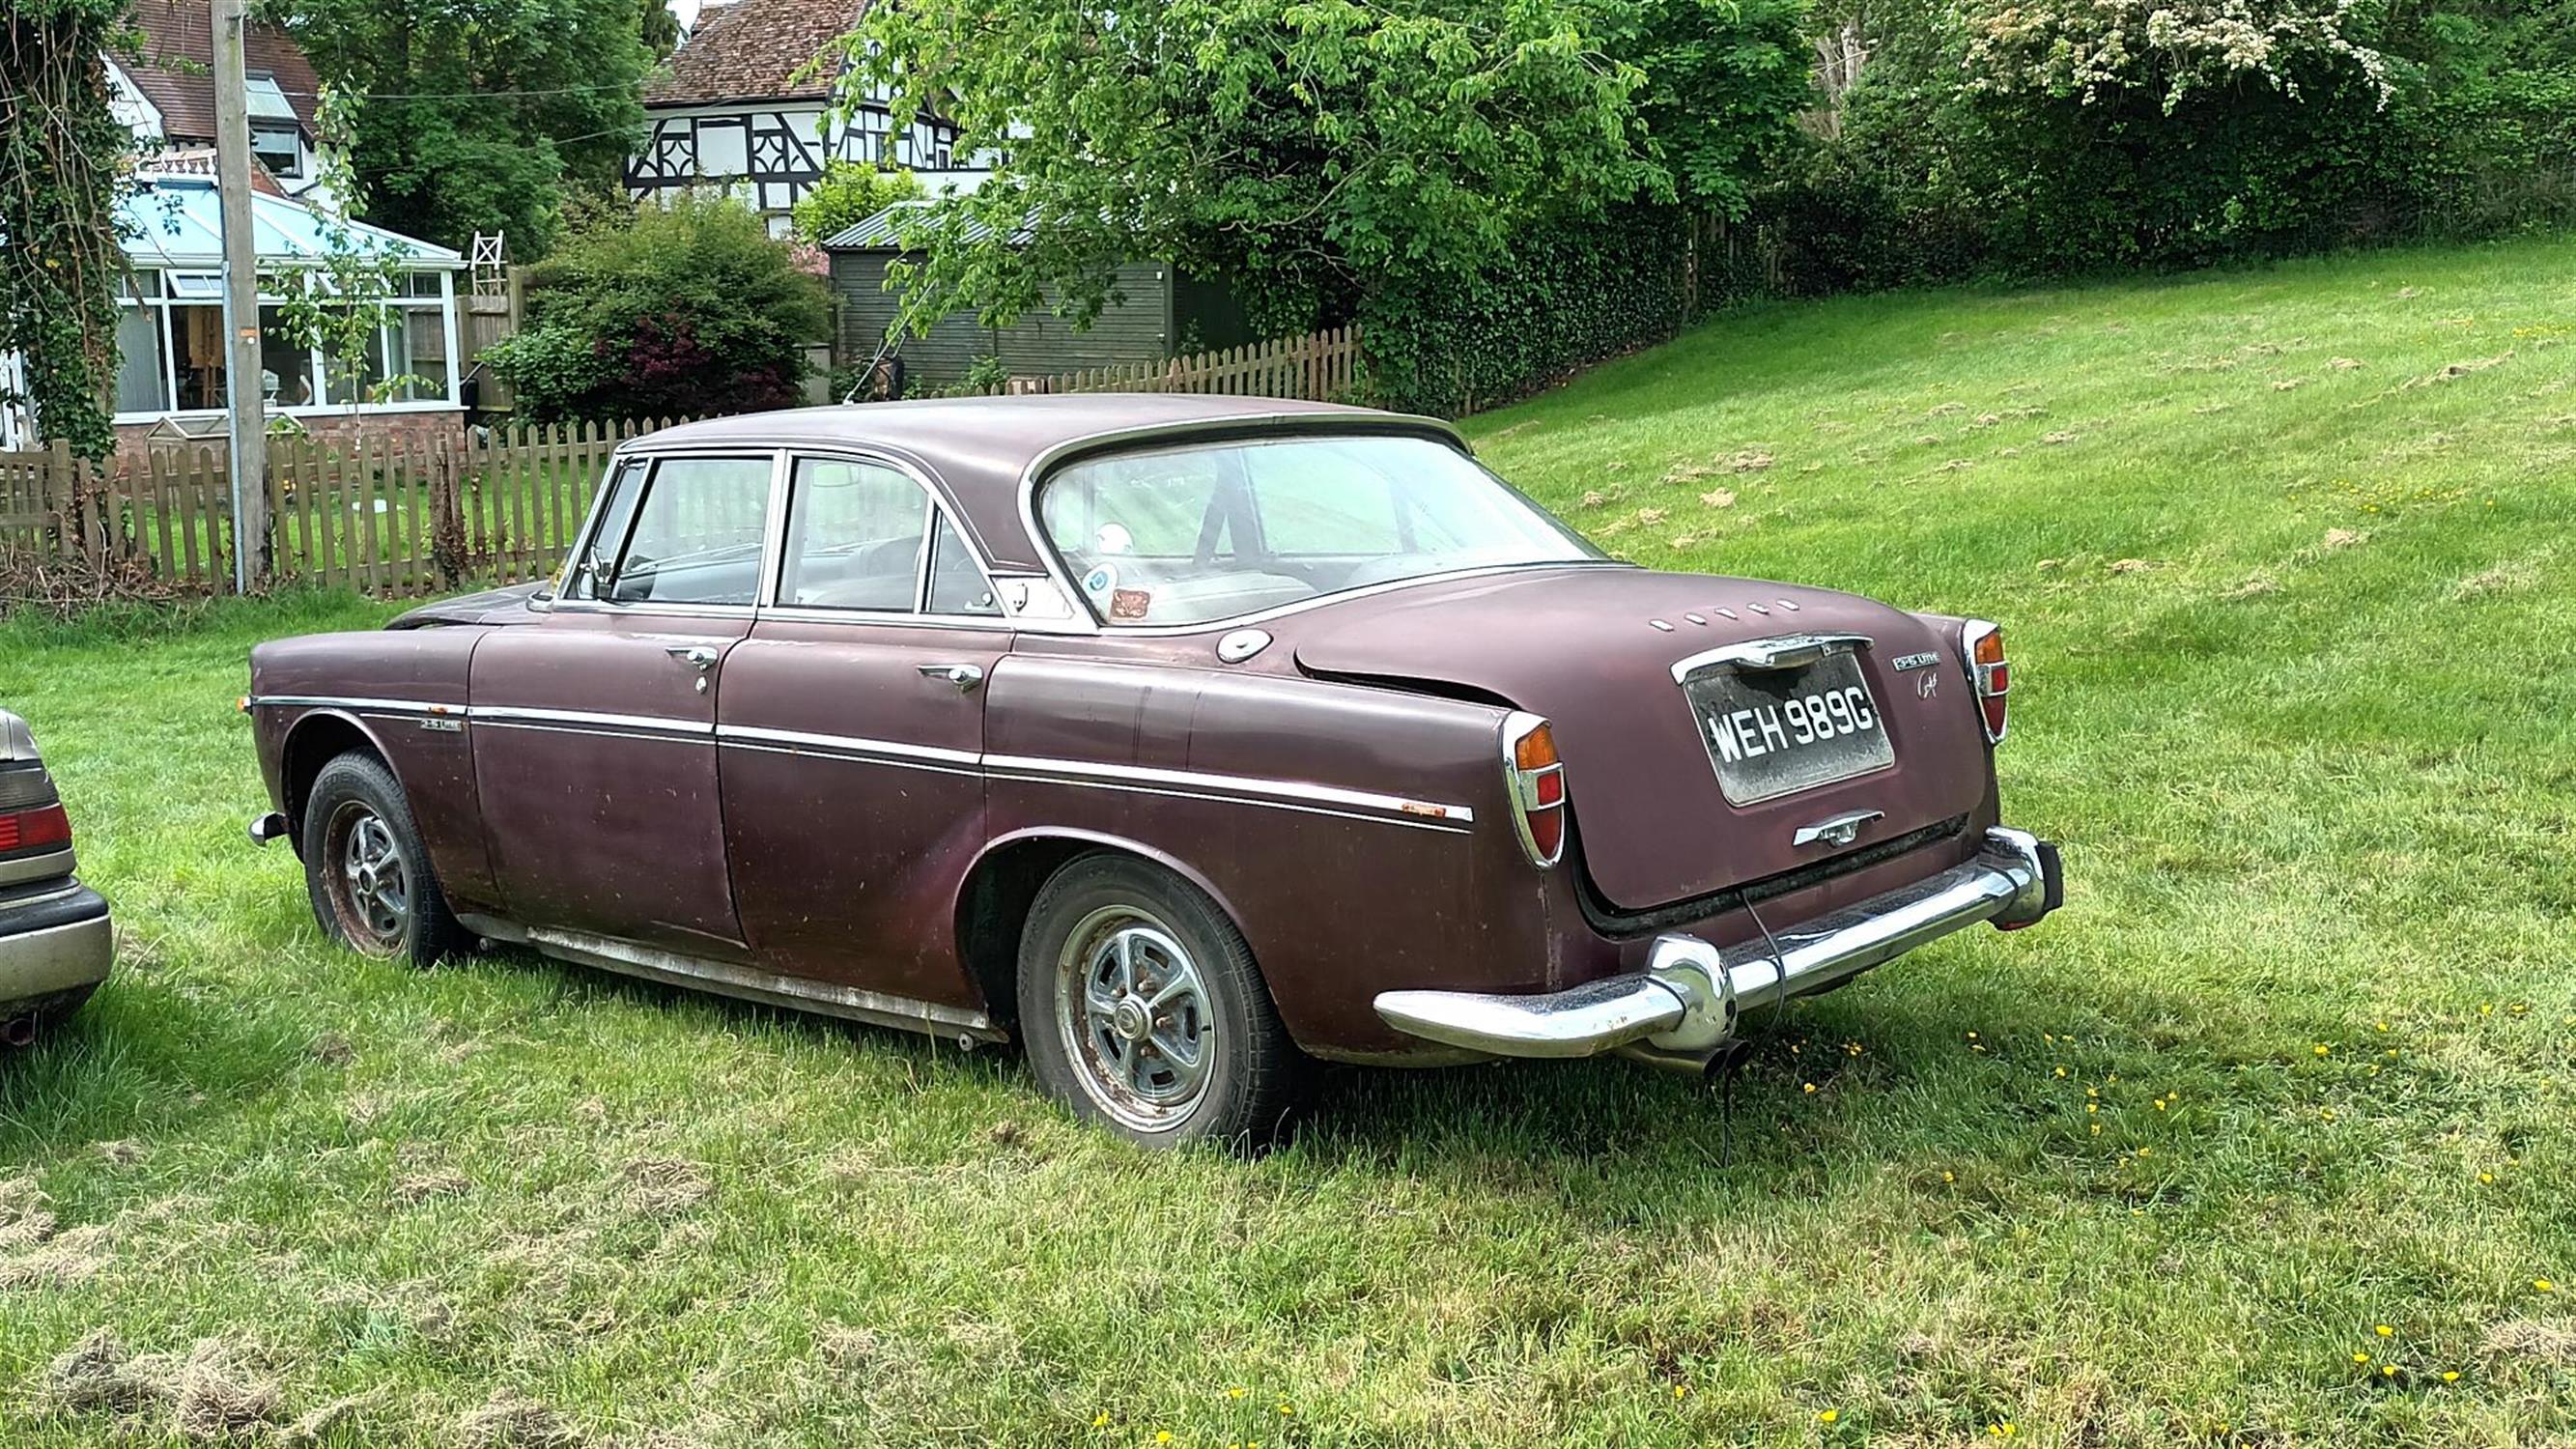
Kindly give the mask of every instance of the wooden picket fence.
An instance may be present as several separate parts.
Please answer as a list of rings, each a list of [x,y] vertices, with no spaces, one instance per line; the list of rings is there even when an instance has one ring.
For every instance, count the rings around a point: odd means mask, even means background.
[[[615,446],[678,420],[655,420],[415,437],[272,437],[268,443],[272,577],[404,598],[447,592],[471,583],[511,583],[551,574],[571,545]],[[163,446],[104,465],[86,463],[58,445],[48,451],[0,452],[0,571],[47,561],[101,577],[145,577],[177,593],[227,593],[233,586],[231,494],[225,449],[206,445]]]
[[[1357,385],[1360,356],[1358,329],[1348,326],[1299,337],[1278,339],[1164,361],[1097,368],[1044,376],[1014,376],[1006,389],[1011,394],[1134,392],[1221,394],[1326,401],[1347,397]]]

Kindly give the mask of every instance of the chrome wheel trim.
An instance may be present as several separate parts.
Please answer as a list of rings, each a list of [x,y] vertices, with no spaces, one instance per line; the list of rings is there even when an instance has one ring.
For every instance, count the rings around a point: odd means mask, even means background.
[[[1206,1095],[1222,1045],[1201,970],[1168,926],[1137,906],[1115,905],[1092,910],[1069,932],[1056,965],[1054,995],[1059,1036],[1073,1073],[1092,1102],[1117,1122],[1140,1131],[1165,1131],[1186,1118]]]
[[[326,838],[331,842],[334,904],[345,935],[359,948],[375,954],[392,954],[402,947],[410,920],[412,895],[410,867],[389,824],[363,801],[349,801],[339,808]]]

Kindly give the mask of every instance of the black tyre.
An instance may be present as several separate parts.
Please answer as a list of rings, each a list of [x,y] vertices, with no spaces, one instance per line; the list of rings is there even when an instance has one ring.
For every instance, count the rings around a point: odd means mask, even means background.
[[[1079,1114],[1141,1144],[1160,1147],[1207,1141],[1248,1148],[1265,1144],[1280,1132],[1296,1096],[1305,1062],[1279,1023],[1265,983],[1238,929],[1205,893],[1166,870],[1129,857],[1103,854],[1074,859],[1046,882],[1023,928],[1018,967],[1019,1018],[1028,1058],[1039,1083]]]
[[[347,753],[330,760],[316,776],[306,802],[301,838],[311,905],[324,933],[364,954],[428,966],[459,944],[464,936],[449,910],[402,789],[386,766],[370,754]]]

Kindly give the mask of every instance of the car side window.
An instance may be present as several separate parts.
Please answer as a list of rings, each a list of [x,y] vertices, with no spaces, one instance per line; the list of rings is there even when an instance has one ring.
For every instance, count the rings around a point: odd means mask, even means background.
[[[777,601],[788,606],[910,613],[917,609],[925,535],[931,512],[930,499],[915,481],[896,469],[860,462],[810,458],[797,460],[792,477],[785,556]]]
[[[631,461],[620,464],[606,485],[599,523],[581,557],[576,561],[563,586],[562,597],[572,600],[597,600],[601,595],[602,580],[614,573],[610,566],[630,529],[646,469],[643,463]]]
[[[601,590],[607,598],[624,603],[751,605],[757,594],[772,466],[766,457],[670,458],[658,460],[635,502],[623,545]]]
[[[933,538],[927,612],[936,615],[998,616],[1003,612],[988,580],[953,525],[943,516],[938,519]]]

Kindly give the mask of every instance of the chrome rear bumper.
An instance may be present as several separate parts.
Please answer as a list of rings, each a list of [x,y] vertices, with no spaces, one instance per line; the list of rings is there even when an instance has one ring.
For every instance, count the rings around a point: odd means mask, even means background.
[[[1500,1056],[1574,1058],[1616,1049],[1667,1065],[1698,1069],[1733,1037],[1740,1013],[1817,991],[1961,928],[1987,920],[2007,930],[2034,923],[2059,904],[2063,890],[2055,847],[2025,832],[1997,826],[1974,859],[1939,874],[1775,933],[1779,954],[1762,938],[1724,949],[1678,932],[1655,939],[1646,969],[1543,995],[1502,995],[1449,991],[1401,990],[1380,993],[1373,1002],[1381,1018],[1401,1031],[1442,1044]]]

